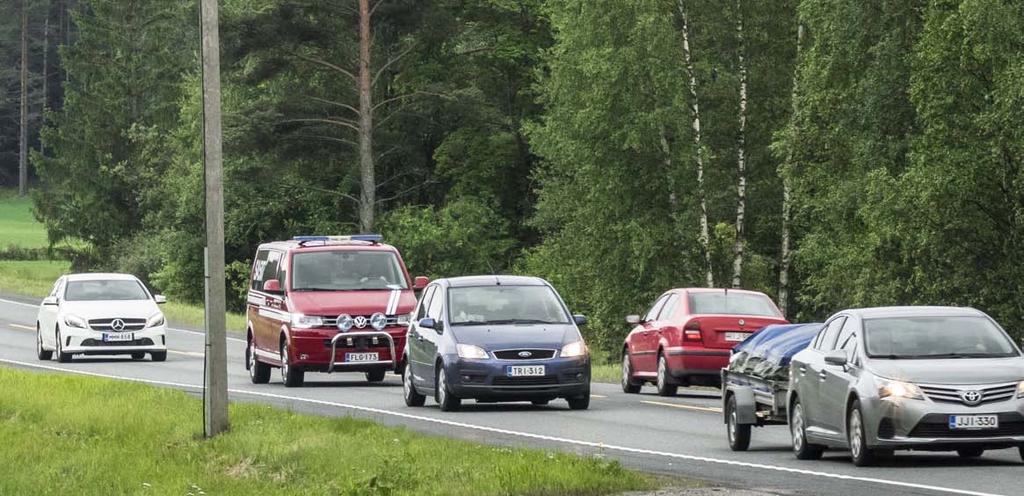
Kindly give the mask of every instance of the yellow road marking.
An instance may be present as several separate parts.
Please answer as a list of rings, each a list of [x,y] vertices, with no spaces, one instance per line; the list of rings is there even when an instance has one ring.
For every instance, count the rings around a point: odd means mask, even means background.
[[[34,331],[37,330],[33,327],[16,324],[11,323],[10,326],[13,327],[29,331]]]
[[[714,413],[722,413],[722,410],[720,408],[708,407],[703,407],[679,404],[662,402],[654,401],[640,401],[643,403],[654,405],[664,406],[676,408],[707,412]]]

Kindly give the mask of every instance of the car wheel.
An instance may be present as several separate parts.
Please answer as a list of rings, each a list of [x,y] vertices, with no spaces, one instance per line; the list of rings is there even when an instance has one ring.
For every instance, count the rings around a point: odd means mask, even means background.
[[[301,387],[304,382],[304,371],[296,368],[290,364],[289,356],[290,356],[288,342],[284,341],[281,346],[280,352],[281,366],[281,377],[283,384],[287,387]]]
[[[450,391],[448,387],[446,374],[443,365],[439,364],[439,370],[436,379],[436,384],[435,388],[436,394],[436,401],[439,405],[442,411],[457,411],[461,405],[461,399],[456,396]]]
[[[369,382],[380,382],[384,380],[387,371],[384,369],[380,369],[382,370],[378,370],[370,371],[365,373],[366,380]]]
[[[623,354],[621,384],[623,392],[629,394],[636,394],[640,392],[643,383],[638,382],[633,379],[633,374],[631,360],[627,350]]]
[[[805,413],[799,399],[793,403],[789,421],[791,433],[793,450],[796,457],[801,460],[815,460],[820,459],[823,453],[822,447],[810,444],[806,438],[806,425]]]
[[[265,384],[269,382],[271,374],[270,366],[256,359],[256,350],[254,341],[250,339],[246,350],[247,368],[249,372],[251,382],[254,384]]]
[[[43,349],[42,334],[37,323],[37,337],[36,344],[37,354],[37,358],[42,361],[48,361],[52,358],[53,352]]]
[[[591,396],[588,388],[587,392],[579,396],[575,397],[566,398],[570,409],[573,410],[585,410],[589,408]]]
[[[658,395],[663,396],[676,396],[678,386],[670,383],[671,381],[666,360],[663,354],[659,353],[658,358],[657,383],[656,381]]]
[[[726,405],[727,434],[730,447],[732,451],[745,451],[749,448],[751,437],[751,430],[752,426],[749,424],[738,424],[737,404],[735,395],[730,395],[729,399]]]
[[[160,351],[158,352],[151,352],[150,354],[152,362],[162,362],[166,361],[167,357],[167,351]]]
[[[402,375],[405,404],[410,407],[422,407],[425,403],[426,397],[418,392],[417,391],[413,382],[411,367],[407,364]]]
[[[55,333],[56,349],[56,355],[58,362],[63,363],[70,363],[72,360],[72,355],[67,353],[63,353],[63,344],[59,329]]]
[[[872,465],[876,460],[876,452],[867,446],[866,430],[864,425],[860,407],[859,400],[855,400],[849,409],[847,434],[848,432],[848,443],[854,465],[860,467]]]
[[[962,458],[977,458],[982,456],[985,450],[980,448],[963,448],[957,450],[958,456]]]
[[[141,360],[146,357],[144,352],[134,352],[132,353],[131,354],[131,358],[134,360]]]

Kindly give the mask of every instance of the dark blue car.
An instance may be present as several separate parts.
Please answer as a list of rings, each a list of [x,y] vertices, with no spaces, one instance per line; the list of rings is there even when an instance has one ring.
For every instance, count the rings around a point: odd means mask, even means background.
[[[408,334],[403,380],[405,401],[408,406],[422,406],[427,395],[432,395],[443,411],[458,410],[463,399],[474,399],[481,402],[528,401],[543,406],[555,398],[565,398],[572,410],[588,409],[590,398],[590,361],[588,351],[578,327],[587,321],[583,316],[573,316],[552,286],[541,278],[513,276],[472,276],[436,280],[424,290]]]

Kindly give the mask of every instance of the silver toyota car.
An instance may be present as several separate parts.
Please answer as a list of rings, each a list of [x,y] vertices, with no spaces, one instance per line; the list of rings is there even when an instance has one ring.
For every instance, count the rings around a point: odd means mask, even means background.
[[[826,448],[850,449],[853,462],[861,467],[897,450],[956,451],[962,457],[979,457],[986,449],[1017,448],[1024,459],[1024,359],[1019,348],[995,321],[979,310],[947,307],[891,307],[847,310],[832,316],[808,347],[793,357],[790,370],[789,422],[794,452],[799,459],[819,459]]]

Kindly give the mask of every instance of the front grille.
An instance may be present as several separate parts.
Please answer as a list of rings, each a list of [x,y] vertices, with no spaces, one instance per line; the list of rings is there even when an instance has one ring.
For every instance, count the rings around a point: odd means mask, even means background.
[[[125,323],[123,330],[115,330],[111,327],[111,323],[115,320],[119,320],[116,318],[107,318],[103,319],[93,319],[88,322],[91,329],[99,331],[108,331],[121,332],[136,331],[144,329],[146,324],[146,319],[120,318]]]
[[[515,349],[513,350],[502,350],[493,352],[494,356],[499,359],[508,360],[532,360],[549,359],[555,356],[555,350],[551,349]],[[521,356],[520,353],[528,353],[528,356]]]
[[[500,376],[492,378],[492,385],[497,386],[541,386],[558,385],[558,378],[555,376],[531,377],[508,377]]]
[[[106,342],[96,339],[86,339],[82,341],[81,346],[86,347],[115,347],[122,346],[126,347],[137,346],[151,346],[154,344],[152,340],[148,338],[139,339],[128,341],[120,341]]]
[[[999,427],[995,429],[973,430],[953,430],[948,428],[949,414],[927,414],[910,433],[908,437],[929,438],[982,438],[991,437],[1024,436],[1024,416],[1016,412],[998,413]]]
[[[966,391],[979,391],[982,395],[982,400],[976,406],[1002,401],[1008,400],[1015,396],[1018,385],[1017,383],[1007,383],[994,385],[971,387],[964,386],[934,385],[928,385],[918,384],[919,387],[932,401],[948,403],[965,404],[961,398],[960,393]]]

